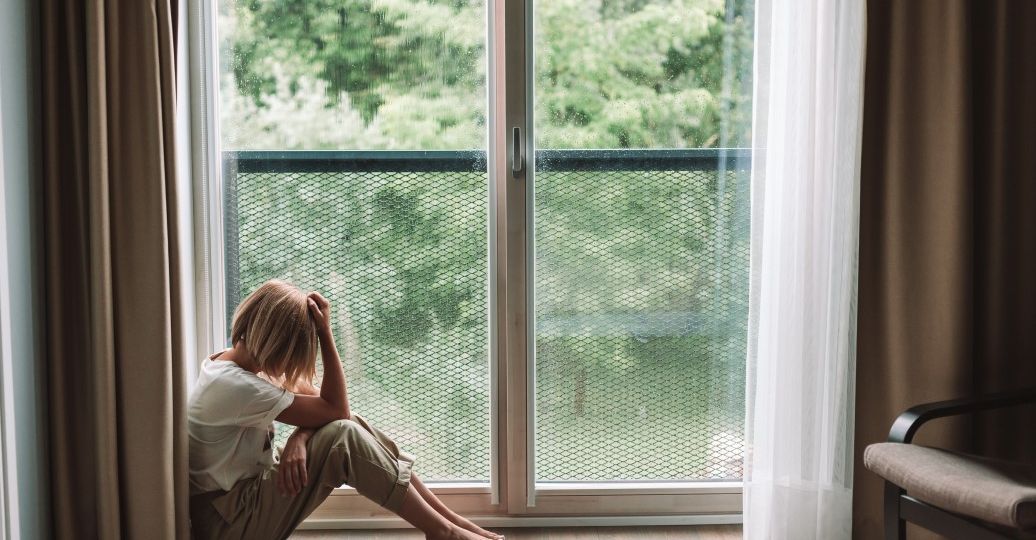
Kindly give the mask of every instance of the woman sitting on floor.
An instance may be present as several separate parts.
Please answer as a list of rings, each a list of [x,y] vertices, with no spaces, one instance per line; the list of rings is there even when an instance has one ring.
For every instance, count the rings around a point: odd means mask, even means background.
[[[346,484],[423,531],[428,539],[500,539],[504,537],[483,529],[447,508],[412,471],[414,456],[400,449],[391,439],[349,408],[344,374],[329,325],[330,305],[318,292],[306,293],[287,283],[275,280],[265,283],[243,301],[233,315],[231,348],[204,359],[198,380],[188,402],[192,535],[196,538],[285,538],[337,487]],[[286,443],[277,461],[272,447],[274,420],[298,427]],[[324,368],[320,388],[312,386],[318,345]]]

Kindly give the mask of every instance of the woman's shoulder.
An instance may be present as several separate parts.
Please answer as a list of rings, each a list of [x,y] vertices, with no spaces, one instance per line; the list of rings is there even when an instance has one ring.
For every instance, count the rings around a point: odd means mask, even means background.
[[[232,361],[206,358],[201,367],[201,373],[189,401],[189,418],[195,421],[210,424],[220,424],[231,422],[252,407],[264,407],[268,403],[275,403],[282,399],[285,390],[272,384],[253,373],[242,368]]]
[[[229,360],[214,359],[210,357],[203,360],[201,368],[202,375],[199,379],[199,384],[220,387],[232,387],[261,392],[280,391],[281,389],[262,377],[243,368],[233,361]]]

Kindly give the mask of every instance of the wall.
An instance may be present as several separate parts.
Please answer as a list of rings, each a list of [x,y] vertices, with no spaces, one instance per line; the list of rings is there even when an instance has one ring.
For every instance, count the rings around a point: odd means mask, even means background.
[[[41,244],[39,170],[36,148],[38,76],[36,65],[39,58],[37,20],[33,0],[0,0],[0,125],[3,148],[3,203],[0,232],[6,235],[9,263],[7,268],[10,287],[10,344],[13,363],[13,399],[15,426],[15,459],[17,470],[17,494],[19,538],[46,538],[46,496],[48,484],[44,467],[46,463],[43,362],[41,342],[43,269]]]

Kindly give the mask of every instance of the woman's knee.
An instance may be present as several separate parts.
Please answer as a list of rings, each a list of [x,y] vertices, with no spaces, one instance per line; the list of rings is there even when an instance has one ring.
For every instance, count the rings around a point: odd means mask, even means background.
[[[355,438],[355,433],[363,428],[353,420],[345,419],[341,419],[327,423],[316,431],[313,437],[314,440],[326,440],[332,445]]]
[[[335,420],[326,424],[317,431],[317,433],[325,432],[331,434],[336,434],[345,433],[362,428],[359,424],[350,419],[338,419],[340,420]]]

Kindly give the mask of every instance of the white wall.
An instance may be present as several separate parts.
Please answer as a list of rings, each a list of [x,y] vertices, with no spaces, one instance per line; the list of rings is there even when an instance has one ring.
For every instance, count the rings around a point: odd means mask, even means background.
[[[37,15],[34,0],[0,0],[0,129],[2,133],[2,154],[3,206],[0,210],[0,233],[6,235],[8,265],[10,320],[10,347],[12,364],[13,412],[15,431],[14,459],[17,464],[17,492],[17,512],[18,537],[25,539],[48,537],[46,520],[48,483],[45,466],[46,461],[43,362],[41,340],[43,274],[40,217],[41,185],[37,145],[38,133],[37,114],[39,89],[37,64],[39,56]]]

